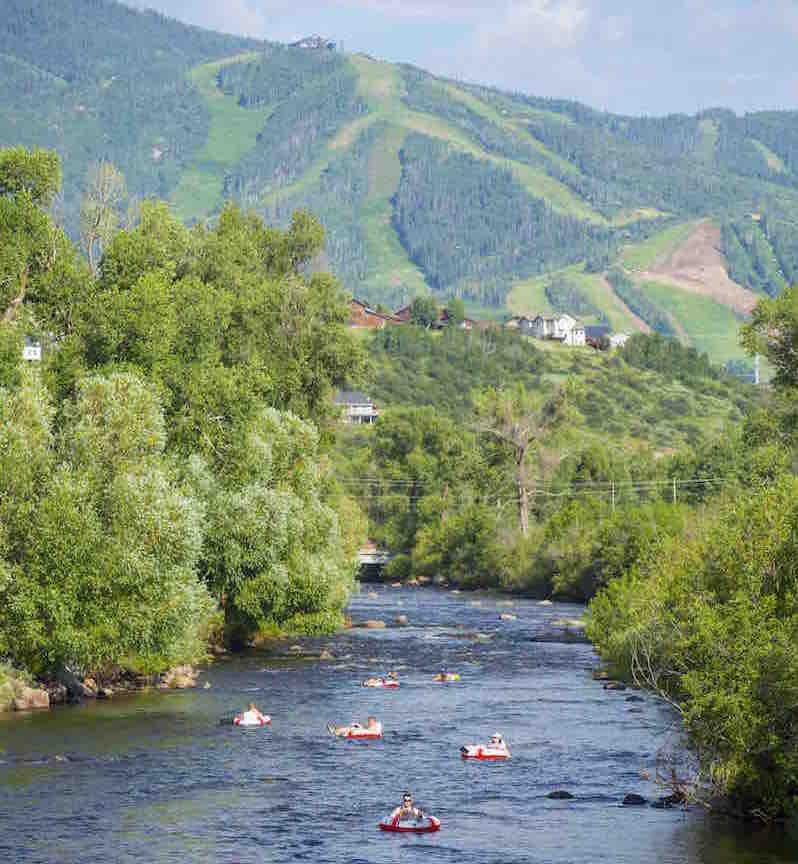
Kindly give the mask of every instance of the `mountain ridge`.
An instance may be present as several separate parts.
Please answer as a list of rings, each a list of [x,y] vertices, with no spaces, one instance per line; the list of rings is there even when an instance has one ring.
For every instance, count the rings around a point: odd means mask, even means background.
[[[308,50],[218,34],[105,0],[8,0],[10,13],[0,25],[0,67],[11,83],[0,122],[0,145],[54,146],[65,164],[64,219],[73,237],[77,232],[77,211],[89,163],[107,158],[123,169],[132,195],[168,198],[187,222],[212,219],[229,198],[282,225],[299,206],[316,211],[328,231],[325,260],[350,292],[376,303],[398,304],[427,291],[466,298],[470,311],[516,309],[545,295],[539,280],[567,279],[570,296],[584,296],[601,314],[633,327],[641,317],[647,326],[677,334],[722,362],[743,357],[734,344],[740,297],[775,295],[798,277],[798,112],[758,112],[739,116],[727,109],[652,117],[614,116],[570,100],[548,99],[437,77],[415,67],[322,49]],[[627,267],[629,258],[662,244],[697,221],[706,220],[720,236],[717,265],[741,292],[704,290],[699,266],[700,310],[689,280],[676,281],[648,267]],[[697,337],[710,323],[723,331],[723,349]],[[83,42],[69,19],[94,22]],[[629,289],[610,277],[615,267],[633,284]],[[124,33],[121,59],[110,56]]]

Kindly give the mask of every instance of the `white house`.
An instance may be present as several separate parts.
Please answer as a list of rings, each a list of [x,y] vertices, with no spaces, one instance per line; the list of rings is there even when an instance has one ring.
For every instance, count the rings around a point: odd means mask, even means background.
[[[563,344],[574,346],[586,346],[586,334],[584,325],[578,322],[575,322],[574,326],[566,332],[563,338]]]
[[[340,391],[336,394],[335,403],[342,411],[346,422],[357,424],[370,424],[375,422],[379,415],[379,411],[370,398],[361,392],[353,391]]]
[[[532,335],[540,339],[550,339],[559,341],[569,345],[585,345],[585,329],[583,325],[570,315],[565,313],[555,316],[537,315],[532,322]]]
[[[610,346],[613,348],[621,347],[624,346],[630,337],[628,333],[614,333],[609,335]]]
[[[30,362],[40,362],[42,357],[42,350],[40,341],[27,338],[26,337],[23,349],[23,360]]]

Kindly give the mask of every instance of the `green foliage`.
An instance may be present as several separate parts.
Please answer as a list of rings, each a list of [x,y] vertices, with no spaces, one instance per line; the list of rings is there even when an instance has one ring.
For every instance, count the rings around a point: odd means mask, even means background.
[[[767,221],[763,227],[760,215],[760,221],[749,218],[730,223],[725,223],[722,227],[722,243],[731,278],[745,286],[772,296],[777,296],[785,289],[787,284],[781,263],[766,234]],[[793,232],[788,242],[791,247],[798,241],[798,233]],[[788,274],[792,276],[792,266],[787,266]],[[783,238],[785,234],[779,233],[779,239]]]
[[[675,335],[675,330],[667,312],[646,296],[641,291],[629,277],[620,268],[614,268],[608,272],[607,277],[615,292],[626,304],[630,309],[650,326],[654,331],[669,336]]]
[[[11,657],[38,675],[65,669],[104,672],[135,657],[138,665],[158,670],[202,655],[199,636],[212,611],[211,599],[195,575],[202,541],[202,511],[195,500],[183,494],[170,478],[163,452],[163,420],[157,400],[140,378],[116,373],[109,378],[92,377],[82,385],[60,447],[50,431],[52,408],[45,394],[30,383],[14,393],[0,393],[0,425],[4,457],[0,519],[5,575],[0,587],[4,613],[0,620],[0,642]]]
[[[258,43],[183,25],[153,12],[137,12],[123,4],[101,0],[7,0],[0,23],[0,74],[4,83],[0,121],[0,144],[45,147],[58,151],[64,161],[63,218],[72,239],[78,239],[79,209],[89,164],[109,159],[125,173],[131,193],[139,197],[168,197],[204,142],[208,126],[207,110],[187,74],[192,66],[254,47]]]
[[[120,668],[155,671],[201,657],[215,611],[212,595],[223,601],[227,637],[237,646],[276,628],[320,632],[337,626],[353,583],[355,553],[362,539],[363,520],[329,479],[323,450],[331,439],[332,387],[362,370],[365,357],[347,329],[348,305],[333,277],[308,270],[324,244],[324,230],[310,213],[297,211],[286,230],[267,228],[257,216],[228,207],[213,228],[186,229],[162,203],[144,203],[138,224],[106,237],[96,275],[80,262],[72,245],[24,190],[0,197],[0,214],[18,226],[4,250],[15,278],[14,320],[2,323],[0,413],[0,653],[40,676],[67,668],[105,676]],[[44,327],[51,342],[43,368],[30,372],[20,369],[20,337]],[[55,404],[37,382],[51,386]]]
[[[700,357],[693,375],[684,376],[680,364],[664,364],[659,371],[649,371],[642,360],[629,365],[620,357],[558,348],[542,351],[539,342],[522,338],[501,328],[467,332],[451,327],[436,335],[422,328],[402,326],[377,331],[367,344],[373,370],[371,394],[380,404],[430,406],[464,424],[473,422],[472,390],[523,384],[527,391],[550,392],[555,384],[571,374],[580,384],[574,402],[590,431],[611,438],[630,436],[656,447],[678,447],[688,441],[697,443],[705,435],[719,434],[729,422],[737,422],[752,403],[755,390],[714,369],[711,376],[702,378]],[[691,357],[689,350],[676,345],[679,352]]]
[[[277,627],[296,627],[300,620],[315,621],[312,629],[317,630],[325,619],[334,626],[339,623],[354,577],[353,557],[346,545],[335,511],[323,502],[319,462],[318,435],[315,427],[290,414],[267,409],[252,422],[236,466],[218,483],[208,482],[202,464],[193,465],[195,485],[207,502],[208,524],[202,571],[212,591],[223,599],[228,640],[235,645],[245,644],[256,634]]]
[[[560,277],[556,277],[547,282],[545,289],[545,295],[551,306],[552,311],[559,313],[567,313],[581,318],[588,317],[594,317],[600,321],[606,321],[606,317],[589,299],[578,285]]]
[[[686,533],[661,543],[628,577],[614,582],[591,604],[589,633],[603,655],[612,665],[678,702],[707,782],[717,791],[735,797],[745,809],[769,818],[793,811],[798,778],[798,754],[792,729],[795,697],[793,676],[798,669],[796,649],[796,556],[798,480],[784,476],[769,487],[734,496],[707,513]]]
[[[401,152],[402,172],[395,203],[395,226],[411,257],[425,273],[431,286],[440,293],[455,292],[487,304],[501,305],[510,288],[510,274],[528,275],[580,260],[611,243],[606,231],[556,214],[542,200],[531,198],[508,170],[491,166],[468,155],[459,154],[425,136],[413,135],[406,140]]]
[[[0,325],[0,388],[7,389],[15,389],[21,382],[21,360],[24,343],[24,339],[21,328],[9,323]]]
[[[33,203],[45,207],[49,206],[61,187],[61,168],[56,152],[37,149],[30,152],[22,147],[0,150],[0,195],[8,196],[27,195]]]
[[[410,320],[413,324],[424,327],[428,327],[435,322],[438,312],[438,307],[434,298],[427,296],[420,296],[415,298],[410,305]]]
[[[723,380],[726,376],[722,369],[711,364],[706,354],[700,354],[695,348],[683,346],[678,340],[665,338],[660,332],[650,335],[634,334],[621,349],[621,354],[626,362],[638,368],[655,370],[689,384],[696,385],[700,379]]]
[[[742,328],[743,342],[750,353],[764,353],[777,371],[773,383],[782,388],[798,388],[798,285],[787,291],[778,299],[760,301],[754,310],[751,322]]]
[[[234,197],[248,205],[257,205],[263,196],[293,183],[326,149],[336,132],[367,111],[357,94],[357,76],[343,56],[333,53],[270,46],[255,63],[230,64],[221,68],[218,78],[221,91],[235,96],[239,105],[257,107],[267,103],[272,109],[267,122],[257,136],[255,146],[225,178],[224,197]]]

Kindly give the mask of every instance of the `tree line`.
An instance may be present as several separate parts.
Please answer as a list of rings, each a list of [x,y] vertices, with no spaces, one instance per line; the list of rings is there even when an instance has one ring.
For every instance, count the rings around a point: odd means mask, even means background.
[[[338,626],[353,582],[361,528],[356,506],[333,487],[325,454],[332,439],[332,388],[363,365],[362,352],[347,332],[348,305],[331,275],[304,272],[323,244],[323,229],[312,216],[298,211],[286,231],[267,227],[256,216],[228,207],[213,228],[186,228],[160,202],[144,202],[135,224],[105,233],[94,272],[46,212],[60,185],[59,161],[53,153],[20,149],[0,151],[0,222],[4,239],[0,268],[0,611],[0,656],[39,676],[55,675],[67,669],[104,678],[121,669],[153,672],[203,656],[211,633],[237,647],[268,631],[327,631]],[[23,367],[20,353],[25,336],[40,339],[45,354],[40,369]]]

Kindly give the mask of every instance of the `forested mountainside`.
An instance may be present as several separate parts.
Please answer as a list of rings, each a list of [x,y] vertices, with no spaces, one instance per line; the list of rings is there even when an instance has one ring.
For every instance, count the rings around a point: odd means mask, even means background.
[[[327,229],[326,261],[352,294],[392,306],[422,292],[465,297],[473,314],[550,311],[566,304],[588,322],[608,322],[616,329],[668,332],[723,362],[742,357],[735,333],[760,294],[776,295],[798,279],[798,112],[762,112],[739,117],[725,109],[659,118],[610,116],[574,102],[537,98],[441,79],[413,67],[380,62],[367,56],[258,43],[206,32],[104,0],[10,0],[0,27],[0,68],[7,83],[0,113],[0,143],[56,147],[64,163],[63,217],[71,235],[78,236],[80,198],[90,162],[112,160],[125,174],[129,195],[168,197],[186,222],[215,218],[227,198],[254,209],[270,222],[285,225],[299,206],[316,212]]]
[[[123,170],[130,194],[137,197],[171,197],[183,172],[192,164],[210,131],[210,115],[206,104],[188,76],[193,67],[217,58],[230,56],[255,46],[251,41],[189,27],[152,12],[137,12],[122,4],[105,0],[3,0],[0,29],[0,145],[26,145],[57,149],[62,159],[64,179],[63,199],[56,203],[73,237],[78,235],[78,215],[89,164],[105,158]]]

